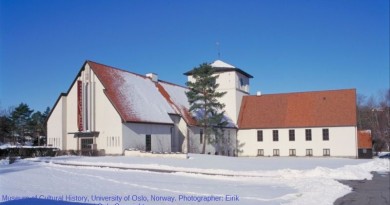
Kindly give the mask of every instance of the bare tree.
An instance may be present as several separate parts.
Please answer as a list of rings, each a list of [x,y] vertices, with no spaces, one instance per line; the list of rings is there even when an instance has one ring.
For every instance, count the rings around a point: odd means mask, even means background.
[[[358,121],[358,130],[371,130],[375,150],[378,151],[386,150],[389,151],[390,147],[390,90],[388,90],[384,92],[380,92],[377,96],[372,95],[368,99],[363,95],[358,95],[357,101]]]

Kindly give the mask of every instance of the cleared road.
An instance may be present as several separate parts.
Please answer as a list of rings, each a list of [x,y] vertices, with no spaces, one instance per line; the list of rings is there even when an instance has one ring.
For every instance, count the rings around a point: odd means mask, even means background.
[[[373,173],[373,180],[344,180],[340,182],[349,186],[354,190],[349,194],[345,195],[346,196],[340,198],[335,201],[334,205],[390,205],[390,176],[389,172],[385,173]]]

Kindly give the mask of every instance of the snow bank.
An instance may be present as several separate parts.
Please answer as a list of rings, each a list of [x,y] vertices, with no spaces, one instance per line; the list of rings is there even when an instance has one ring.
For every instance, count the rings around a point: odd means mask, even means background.
[[[338,182],[337,180],[364,179],[372,179],[371,171],[390,172],[390,160],[385,159],[359,160],[328,158],[236,158],[216,156],[191,155],[191,159],[128,157],[82,157],[68,156],[25,159],[11,165],[0,165],[0,182],[7,183],[7,188],[4,193],[16,195],[20,193],[35,194],[72,194],[71,188],[77,186],[77,195],[106,194],[155,194],[176,196],[181,194],[199,196],[212,196],[238,195],[240,199],[239,203],[208,203],[212,204],[281,204],[320,205],[331,204],[338,198],[350,192],[351,188]],[[120,168],[127,168],[170,170],[174,173],[164,173],[144,171],[126,170]],[[66,166],[55,164],[58,163],[83,165],[87,167]],[[21,176],[27,181],[18,182]],[[103,168],[92,167],[100,164]],[[102,189],[98,187],[110,187],[110,189]],[[147,203],[151,205],[160,203]],[[55,186],[52,182],[61,186]],[[180,205],[188,203],[176,203]]]

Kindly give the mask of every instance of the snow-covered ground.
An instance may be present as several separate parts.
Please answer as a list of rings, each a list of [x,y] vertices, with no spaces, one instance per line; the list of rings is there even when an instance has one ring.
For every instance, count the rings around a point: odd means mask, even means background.
[[[353,159],[325,158],[238,158],[194,154],[188,159],[166,158],[126,157],[122,156],[110,157],[81,157],[67,156],[51,158],[38,158],[19,160],[13,164],[9,165],[3,160],[0,164],[0,184],[1,202],[13,199],[25,198],[19,201],[7,201],[24,203],[36,200],[31,198],[58,200],[94,204],[142,204],[146,205],[169,204],[229,204],[233,205],[238,204],[332,204],[338,198],[350,192],[350,188],[336,181],[344,179],[372,179],[371,171],[389,172],[390,164],[388,159],[359,160]],[[157,170],[166,172],[145,171],[145,169]]]

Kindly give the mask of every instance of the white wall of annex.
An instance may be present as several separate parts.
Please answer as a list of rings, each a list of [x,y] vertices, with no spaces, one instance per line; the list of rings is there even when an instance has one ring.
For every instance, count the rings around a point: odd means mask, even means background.
[[[123,123],[122,129],[123,129],[123,149],[131,148],[135,148],[141,150],[145,150],[146,144],[146,135],[151,135],[151,150],[157,152],[171,152],[171,129],[174,125],[153,124],[137,123]]]
[[[356,157],[357,153],[356,131],[356,127],[323,127],[329,129],[329,141],[324,141],[322,135],[322,128],[295,128],[295,141],[289,141],[289,129],[254,129],[238,130],[238,145],[240,148],[240,152],[239,156],[257,156],[258,149],[264,149],[264,156],[273,156],[273,150],[278,148],[281,156],[289,156],[289,149],[296,149],[296,156],[306,156],[306,149],[313,149],[313,156],[323,156],[323,149],[330,149],[330,156],[337,157]],[[312,140],[306,142],[305,129],[312,129]],[[263,142],[257,142],[257,130],[263,130]],[[272,134],[273,130],[279,130],[279,140],[274,142]]]

